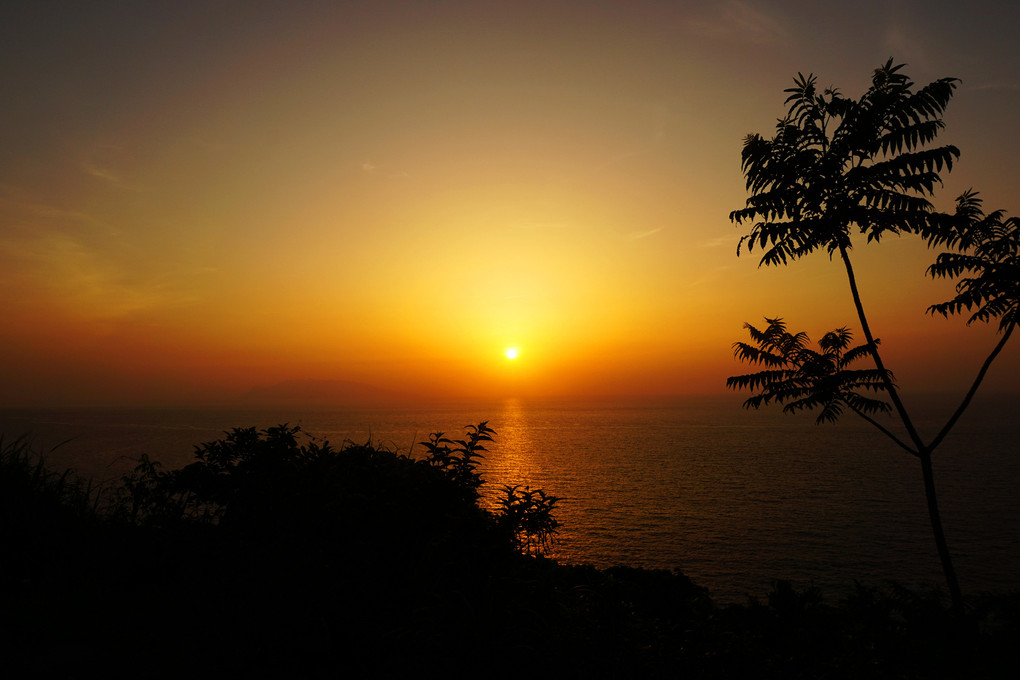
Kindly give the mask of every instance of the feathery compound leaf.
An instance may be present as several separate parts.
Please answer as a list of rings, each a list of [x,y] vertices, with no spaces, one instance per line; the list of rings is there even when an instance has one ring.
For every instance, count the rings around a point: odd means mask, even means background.
[[[934,278],[960,278],[956,285],[957,295],[951,300],[929,306],[928,313],[946,316],[964,311],[973,312],[967,322],[999,320],[1000,331],[1017,321],[1020,304],[1020,218],[1005,218],[1002,210],[985,215],[976,192],[967,192],[959,197],[954,219],[948,222],[943,230],[929,236],[929,243],[943,244],[956,250],[939,254],[927,272]]]
[[[791,413],[803,410],[822,409],[816,419],[818,423],[835,422],[846,407],[862,413],[886,412],[891,407],[883,401],[865,396],[860,391],[882,392],[886,389],[884,375],[877,369],[850,369],[848,365],[873,354],[869,345],[850,347],[854,337],[848,328],[842,327],[825,334],[819,343],[819,351],[808,348],[809,338],[805,333],[790,333],[782,319],[766,319],[767,327],[761,331],[749,323],[745,324],[753,344],[742,342],[733,343],[735,356],[743,362],[768,367],[763,371],[727,378],[727,388],[756,392],[744,402],[745,408],[756,408],[774,402],[784,405],[784,412]]]

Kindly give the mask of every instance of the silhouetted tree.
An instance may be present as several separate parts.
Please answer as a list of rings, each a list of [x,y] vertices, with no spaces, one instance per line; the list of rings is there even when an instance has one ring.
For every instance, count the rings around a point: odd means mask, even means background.
[[[930,147],[945,124],[941,118],[959,80],[945,77],[918,89],[891,59],[874,72],[871,87],[858,99],[846,98],[834,87],[818,92],[815,76],[798,74],[786,100],[789,109],[770,140],[754,133],[745,138],[741,161],[749,195],[744,208],[729,214],[736,225],[751,224],[736,250],[761,248],[760,266],[784,264],[820,249],[842,261],[866,344],[848,350],[851,336],[846,327],[829,333],[821,341],[821,354],[806,349],[807,336],[788,333],[779,319],[769,319],[765,332],[746,325],[756,346],[736,342],[735,353],[740,360],[766,367],[762,372],[728,379],[729,387],[759,392],[744,403],[751,409],[773,401],[786,404],[785,411],[822,408],[818,422],[835,421],[846,407],[867,420],[921,462],[930,521],[954,608],[961,615],[964,603],[941,524],[932,468],[932,454],[966,408],[989,368],[1015,329],[1020,295],[1020,225],[1016,218],[1004,220],[1000,210],[986,216],[974,191],[959,197],[955,214],[938,213],[927,199],[941,182],[940,172],[950,170],[960,151],[950,145]],[[855,230],[870,242],[889,234],[917,234],[932,247],[948,247],[928,270],[933,277],[967,277],[959,280],[955,299],[929,307],[929,313],[951,314],[974,310],[969,322],[999,319],[1002,336],[984,363],[959,407],[934,438],[926,442],[917,430],[882,359],[866,315],[850,257]],[[883,410],[896,413],[906,432],[905,442],[870,416]],[[849,370],[849,362],[870,355],[875,371]],[[864,395],[860,391],[885,392],[892,404]]]

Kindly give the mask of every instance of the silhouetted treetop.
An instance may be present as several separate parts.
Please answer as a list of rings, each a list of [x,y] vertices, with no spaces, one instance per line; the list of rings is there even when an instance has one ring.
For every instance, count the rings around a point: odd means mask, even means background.
[[[879,239],[886,232],[930,233],[932,221],[939,219],[925,196],[932,194],[943,169],[950,170],[960,152],[952,145],[928,148],[944,126],[942,116],[959,79],[942,78],[918,89],[891,59],[874,72],[871,88],[858,99],[846,98],[835,87],[818,91],[816,76],[798,74],[786,100],[788,112],[777,124],[775,136],[768,140],[757,133],[746,136],[742,152],[742,167],[750,195],[744,208],[730,213],[730,220],[737,224],[752,223],[751,231],[741,238],[737,254],[746,241],[748,250],[763,249],[762,265],[782,264],[823,248],[831,255],[835,249],[851,249],[851,226],[855,225],[869,241]]]

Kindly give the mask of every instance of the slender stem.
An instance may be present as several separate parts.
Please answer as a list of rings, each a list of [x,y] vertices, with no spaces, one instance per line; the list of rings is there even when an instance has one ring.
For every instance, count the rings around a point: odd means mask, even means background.
[[[924,486],[930,521],[943,572],[950,594],[954,614],[958,620],[962,620],[964,611],[962,593],[943,529],[937,499],[931,457],[932,447],[925,446],[915,428],[883,363],[866,318],[850,260],[845,247],[840,245],[840,253],[846,269],[853,298],[864,333],[871,349],[877,367],[880,371],[887,390],[901,420],[917,450],[916,455],[920,459],[924,481]]]
[[[966,409],[977,391],[988,370],[1009,339],[1016,326],[1016,320],[1013,320],[1007,327],[1001,338],[984,362],[973,383],[960,405],[928,447],[933,452],[949,432]]]
[[[924,480],[924,487],[930,520],[938,552],[949,590],[954,614],[958,621],[962,619],[964,612],[962,593],[953,563],[950,555],[941,520],[934,482],[934,476],[930,449],[925,449],[920,452],[920,458]]]
[[[918,457],[919,453],[908,445],[901,441],[897,436],[875,420],[870,417],[863,412],[851,406],[851,410],[866,421],[878,429],[894,442],[913,456]]]
[[[839,250],[847,273],[853,299],[864,333],[876,365],[880,372],[887,391],[900,418],[918,452],[925,448],[924,444],[916,430],[902,402],[888,371],[885,367],[867,320],[857,286],[853,269],[845,246],[840,245]]]

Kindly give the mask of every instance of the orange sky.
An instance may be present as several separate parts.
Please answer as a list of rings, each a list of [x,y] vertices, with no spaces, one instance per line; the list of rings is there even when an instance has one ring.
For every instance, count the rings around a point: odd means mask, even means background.
[[[893,55],[919,84],[947,75],[962,77],[941,141],[959,146],[963,156],[935,202],[944,209],[968,186],[982,191],[987,207],[1020,213],[1016,190],[1020,167],[1020,60],[1014,47],[1020,12],[1014,3],[861,2],[842,7],[814,2],[477,2],[416,3],[220,3],[64,3],[51,12],[43,2],[0,10],[0,75],[5,93],[0,139],[0,405],[220,401],[259,385],[305,378],[354,380],[405,392],[450,396],[707,393],[723,391],[725,378],[744,369],[731,358],[744,322],[777,315],[816,338],[837,325],[858,326],[840,266],[820,254],[780,270],[758,270],[756,257],[734,257],[740,231],[726,219],[746,199],[739,160],[742,138],[751,131],[770,134],[794,74],[811,71],[855,97],[866,88],[871,70]],[[951,389],[973,374],[995,339],[995,329],[924,316],[926,306],[950,297],[948,287],[923,278],[934,255],[910,239],[855,250],[864,298],[892,369],[906,388]],[[1013,387],[1020,367],[1016,342],[995,367],[989,389]],[[512,362],[503,353],[511,345],[521,352]]]

